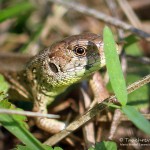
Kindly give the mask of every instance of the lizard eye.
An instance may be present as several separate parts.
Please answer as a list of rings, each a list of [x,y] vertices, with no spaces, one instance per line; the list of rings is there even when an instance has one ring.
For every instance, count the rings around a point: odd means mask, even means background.
[[[86,51],[85,47],[78,46],[80,47],[75,47],[74,50],[73,50],[76,55],[81,56],[85,56],[86,52]]]
[[[51,70],[55,73],[59,72],[58,71],[58,70],[57,66],[53,63],[49,63],[49,66]]]

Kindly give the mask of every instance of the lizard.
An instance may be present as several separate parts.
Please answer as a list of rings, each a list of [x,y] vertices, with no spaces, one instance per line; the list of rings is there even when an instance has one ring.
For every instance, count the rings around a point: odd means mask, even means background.
[[[64,39],[60,41],[56,42],[49,47],[41,51],[36,55],[29,60],[25,58],[24,60],[25,64],[21,64],[21,68],[18,67],[17,76],[15,81],[13,78],[13,73],[5,73],[5,68],[2,66],[0,70],[0,71],[15,88],[19,94],[32,101],[33,101],[33,112],[47,113],[47,105],[51,104],[55,99],[56,96],[63,92],[72,84],[81,81],[95,72],[105,66],[105,59],[103,46],[104,44],[101,36],[93,33],[84,33],[77,35],[73,35]],[[54,119],[45,118],[41,117],[36,117],[35,120],[37,126],[42,129],[50,133],[56,133],[65,128],[65,123]],[[4,55],[3,58],[0,54],[0,64],[1,66],[4,60]],[[13,65],[12,67],[10,63],[9,68],[14,72]],[[4,61],[10,62],[12,61],[8,58],[9,60]],[[16,62],[17,65],[20,65],[19,62]]]

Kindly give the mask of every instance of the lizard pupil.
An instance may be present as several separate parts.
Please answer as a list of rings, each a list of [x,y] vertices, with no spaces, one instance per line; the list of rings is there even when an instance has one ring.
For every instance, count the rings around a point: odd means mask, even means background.
[[[58,69],[56,65],[53,63],[49,63],[49,66],[51,70],[55,73],[58,73]]]
[[[74,50],[74,52],[77,54],[75,55],[84,56],[86,52],[86,51],[84,47],[76,47]]]

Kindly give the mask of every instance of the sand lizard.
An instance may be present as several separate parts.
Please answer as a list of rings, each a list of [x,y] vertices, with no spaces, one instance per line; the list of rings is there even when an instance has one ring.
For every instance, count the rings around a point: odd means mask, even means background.
[[[26,98],[32,100],[34,104],[33,107],[33,111],[44,113],[48,113],[47,112],[46,106],[52,102],[58,94],[62,93],[68,86],[81,80],[90,75],[94,72],[98,70],[105,65],[105,60],[103,48],[103,44],[102,37],[98,35],[91,33],[85,33],[83,34],[70,36],[61,41],[57,42],[53,44],[48,48],[47,48],[32,58],[30,60],[17,74],[17,82],[14,83],[11,77],[13,73],[5,75],[8,77],[9,76],[10,81],[20,94],[21,94]],[[37,126],[48,132],[55,133],[65,128],[65,123],[57,120],[45,118],[37,117],[36,122]],[[3,66],[0,70],[0,72],[3,73],[1,70],[4,70]],[[13,65],[12,67],[10,63],[10,67],[13,71]],[[11,60],[5,60],[9,62]],[[24,61],[27,62],[26,58]],[[1,64],[1,59],[0,64]]]

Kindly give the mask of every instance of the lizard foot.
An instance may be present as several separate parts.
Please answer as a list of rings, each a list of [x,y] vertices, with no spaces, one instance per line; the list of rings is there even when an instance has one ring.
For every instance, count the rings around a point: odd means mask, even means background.
[[[62,130],[65,129],[66,125],[66,124],[60,121],[54,119],[50,119],[41,117],[37,117],[39,118],[36,118],[36,125],[40,128],[50,133],[57,133]]]

